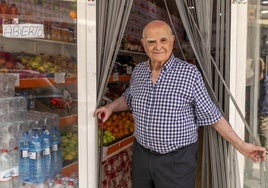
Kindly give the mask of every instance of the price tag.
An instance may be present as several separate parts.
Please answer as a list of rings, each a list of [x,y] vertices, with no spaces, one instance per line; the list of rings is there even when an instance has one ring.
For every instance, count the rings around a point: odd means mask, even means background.
[[[131,66],[127,66],[126,73],[128,74],[132,74],[132,67]]]
[[[16,78],[15,82],[15,86],[20,86],[20,79],[19,74],[14,74],[14,75]]]
[[[65,74],[67,73],[54,73],[54,81],[57,83],[65,83]]]
[[[108,147],[104,147],[102,148],[103,150],[103,156],[101,157],[106,158],[107,157],[107,153]]]
[[[114,72],[116,73],[113,73],[113,81],[118,81],[119,80],[119,76],[118,72]]]

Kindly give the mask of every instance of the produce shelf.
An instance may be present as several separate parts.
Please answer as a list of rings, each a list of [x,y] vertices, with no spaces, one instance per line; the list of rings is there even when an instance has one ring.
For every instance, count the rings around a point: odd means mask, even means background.
[[[122,150],[133,143],[134,139],[134,136],[132,135],[128,137],[115,143],[112,145],[108,146],[104,146],[103,149],[103,157],[104,159],[108,157],[113,155]]]
[[[61,117],[59,121],[59,126],[63,126],[71,124],[77,124],[78,119],[78,115],[76,114],[74,115],[72,115]]]
[[[75,77],[71,78],[65,78],[65,83],[59,83],[55,82],[54,78],[36,78],[20,79],[20,81],[19,86],[16,86],[16,88],[33,88],[46,87],[58,85],[66,85],[77,84],[77,78]]]
[[[116,77],[112,75],[111,77],[110,75],[109,82],[128,82],[130,79],[131,75],[120,75],[116,76]]]
[[[125,50],[121,49],[120,51],[119,49],[119,53],[128,54],[138,55],[142,55],[146,56],[146,53],[144,52],[133,51],[129,50]]]
[[[75,162],[71,164],[63,167],[62,170],[61,174],[64,176],[69,176],[75,173],[76,174],[78,174],[78,162]]]

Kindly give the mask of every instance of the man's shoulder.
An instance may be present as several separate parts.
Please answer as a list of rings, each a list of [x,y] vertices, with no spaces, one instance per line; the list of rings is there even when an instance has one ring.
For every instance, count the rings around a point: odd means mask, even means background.
[[[179,58],[174,58],[175,66],[182,68],[191,70],[196,71],[197,71],[197,69],[196,65],[193,64],[188,62],[185,60],[183,60]]]
[[[144,61],[139,63],[135,66],[135,69],[147,69],[148,67],[148,61]]]

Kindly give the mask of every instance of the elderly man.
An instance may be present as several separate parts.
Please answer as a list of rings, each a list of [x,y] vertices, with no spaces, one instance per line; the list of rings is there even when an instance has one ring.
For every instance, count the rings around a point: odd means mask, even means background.
[[[113,112],[131,109],[135,123],[133,151],[133,170],[132,178],[133,188],[194,188],[195,180],[197,147],[198,127],[210,125],[240,152],[247,157],[251,158],[255,163],[266,159],[265,148],[244,142],[234,131],[211,100],[204,85],[201,74],[195,65],[190,64],[175,57],[172,52],[175,38],[169,25],[160,20],[154,20],[146,25],[143,31],[141,42],[149,59],[148,61],[139,63],[135,68],[131,77],[130,84],[122,96],[111,103],[97,109],[94,114],[100,118],[101,114],[105,114],[103,119],[105,122]]]

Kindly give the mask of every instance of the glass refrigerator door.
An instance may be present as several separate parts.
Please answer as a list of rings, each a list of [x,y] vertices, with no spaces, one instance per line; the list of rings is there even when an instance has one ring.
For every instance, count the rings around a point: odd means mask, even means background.
[[[15,183],[22,183],[31,184],[31,186],[61,184],[78,187],[78,178],[80,187],[96,187],[97,157],[97,149],[95,119],[91,113],[95,107],[95,58],[96,48],[95,44],[96,38],[95,1],[57,0],[1,0],[0,5],[1,26],[0,47],[0,84],[1,126],[0,141],[1,155],[5,154],[7,149],[13,163],[7,167],[0,166],[0,172],[5,171],[10,172],[8,177],[0,181],[0,187],[14,183],[13,187],[18,187]],[[27,146],[21,144],[23,133],[27,133]],[[61,134],[53,136],[55,131]],[[83,161],[82,165],[77,161]],[[88,106],[92,107],[89,111]]]

